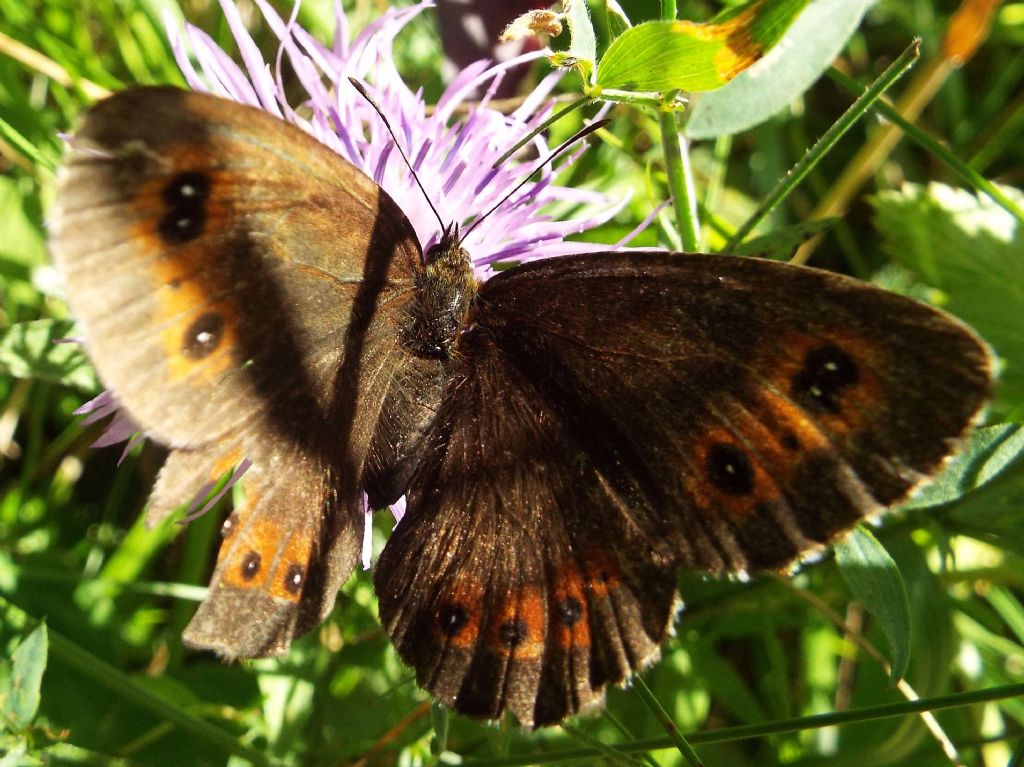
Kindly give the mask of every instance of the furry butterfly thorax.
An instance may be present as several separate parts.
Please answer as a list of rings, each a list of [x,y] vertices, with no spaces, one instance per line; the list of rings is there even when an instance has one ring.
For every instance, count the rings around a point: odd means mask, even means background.
[[[710,575],[785,569],[906,495],[941,466],[985,403],[990,387],[989,353],[968,327],[931,307],[837,274],[751,258],[641,251],[603,252],[533,261],[478,282],[452,229],[427,260],[403,211],[371,179],[301,130],[262,111],[204,94],[154,86],[121,92],[89,109],[71,143],[52,216],[51,250],[67,281],[68,300],[102,380],[149,435],[171,449],[146,512],[152,522],[167,516],[193,492],[248,457],[244,503],[228,516],[209,591],[185,632],[185,643],[233,659],[275,655],[327,617],[362,548],[365,496],[378,508],[405,496],[407,509],[376,564],[374,579],[384,628],[423,689],[458,712],[491,720],[511,711],[525,726],[549,725],[601,702],[607,685],[621,682],[651,659],[671,629],[680,568]]]

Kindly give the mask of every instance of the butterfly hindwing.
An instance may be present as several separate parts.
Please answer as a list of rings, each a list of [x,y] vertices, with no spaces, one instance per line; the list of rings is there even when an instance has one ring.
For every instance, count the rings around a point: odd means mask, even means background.
[[[928,307],[847,278],[772,262],[717,256],[625,252],[540,261],[500,273],[483,285],[459,345],[454,374],[443,395],[440,413],[424,439],[425,457],[411,480],[406,514],[382,554],[376,576],[383,623],[424,687],[463,713],[493,718],[509,710],[528,726],[554,722],[600,699],[605,685],[622,681],[650,658],[671,624],[677,566],[713,573],[783,569],[911,490],[921,478],[935,471],[988,396],[987,351],[964,326]]]
[[[333,476],[332,468],[311,455],[298,453],[292,448],[265,440],[245,446],[253,464],[245,476],[244,499],[221,525],[222,542],[207,596],[183,634],[186,645],[213,650],[226,659],[262,657],[286,652],[291,641],[323,621],[332,608],[338,590],[351,573],[361,551],[363,518],[360,508],[345,501],[352,495],[349,478]]]
[[[527,725],[549,724],[601,700],[605,683],[617,681],[652,657],[669,624],[675,601],[673,567],[668,553],[657,563],[639,556],[647,542],[624,518],[601,512],[612,506],[609,490],[594,473],[558,472],[556,467],[573,464],[586,471],[588,457],[555,413],[536,400],[532,384],[513,368],[504,367],[496,348],[467,358],[463,371],[453,380],[428,439],[435,440],[413,478],[406,515],[390,539],[375,569],[382,619],[402,657],[415,667],[420,684],[459,712],[492,719],[508,709]],[[487,405],[498,399],[501,410]]]

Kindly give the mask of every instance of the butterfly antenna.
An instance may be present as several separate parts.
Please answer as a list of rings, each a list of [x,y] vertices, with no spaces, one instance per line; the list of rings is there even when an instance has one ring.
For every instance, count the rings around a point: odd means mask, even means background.
[[[381,107],[369,93],[362,83],[354,78],[348,77],[349,82],[374,109],[378,114],[391,136],[397,149],[410,171],[414,180],[421,191],[428,205],[434,214],[442,230],[446,230],[446,226],[427,193],[409,159],[402,148],[396,134]]]
[[[477,218],[462,234],[463,241],[479,224],[503,205],[518,191],[541,169],[546,165],[550,163],[572,145],[605,126],[612,120],[602,119],[583,127],[549,154],[541,162],[490,209],[485,213]]]

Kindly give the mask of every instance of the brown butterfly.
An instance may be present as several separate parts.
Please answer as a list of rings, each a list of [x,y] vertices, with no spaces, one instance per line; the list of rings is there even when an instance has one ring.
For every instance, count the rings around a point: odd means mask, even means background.
[[[407,511],[375,566],[381,618],[397,650],[429,693],[461,713],[491,719],[509,710],[526,726],[552,724],[591,705],[653,657],[674,620],[678,568],[714,574],[784,569],[907,493],[939,467],[988,397],[990,364],[986,349],[966,327],[934,309],[843,276],[750,258],[653,252],[601,253],[536,261],[477,283],[453,229],[424,257],[406,216],[378,186],[304,132],[252,107],[170,88],[138,88],[113,96],[87,112],[63,171],[52,223],[52,249],[67,278],[68,297],[101,377],[146,431],[172,449],[151,497],[149,519],[165,517],[189,493],[249,457],[245,504],[229,516],[209,593],[185,632],[185,643],[236,659],[278,654],[327,615],[361,548],[364,491],[375,509],[407,495]]]

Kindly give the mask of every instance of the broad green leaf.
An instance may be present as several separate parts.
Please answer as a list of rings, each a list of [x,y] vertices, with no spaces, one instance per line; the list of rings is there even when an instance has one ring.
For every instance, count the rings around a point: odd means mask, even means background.
[[[959,641],[953,626],[953,605],[945,585],[928,564],[929,546],[922,547],[909,536],[895,535],[887,543],[887,550],[896,562],[910,601],[912,637],[912,662],[908,671],[908,678],[917,693],[922,696],[939,694],[949,690],[952,680],[949,673],[950,664],[959,649]]]
[[[892,650],[891,677],[895,682],[903,677],[910,657],[911,629],[910,607],[905,585],[899,570],[889,553],[865,527],[860,526],[844,541],[835,547],[836,561],[840,572],[856,598],[878,622],[888,639]]]
[[[15,324],[0,334],[0,370],[19,378],[33,378],[74,387],[86,391],[95,391],[99,386],[95,372],[79,344],[71,342],[59,343],[61,339],[67,338],[72,333],[72,325],[69,321],[46,319]]]
[[[738,133],[763,122],[782,110],[811,86],[835,59],[859,25],[862,17],[874,0],[812,0],[786,31],[782,38],[764,57],[719,90],[702,96],[696,100],[684,130],[687,136],[694,139],[703,139]]]
[[[701,23],[686,21],[652,21],[628,29],[612,42],[598,66],[597,83],[603,89],[664,93],[672,91],[700,92],[719,88],[763,56],[779,39],[809,0],[778,0],[774,2],[754,2],[735,7],[711,22]]]
[[[1024,426],[1014,425],[981,430],[972,440],[964,458],[952,462],[951,469],[955,490],[963,493],[962,497],[954,496],[955,504],[944,518],[943,525],[949,532],[967,535],[999,547],[1024,554],[1024,448]],[[934,491],[929,488],[918,501],[944,500],[940,489]],[[990,442],[986,449],[975,449],[974,444],[979,438]],[[960,469],[961,460],[967,464],[966,468]],[[944,478],[940,478],[938,485],[944,485]]]
[[[876,225],[883,236],[884,247],[894,261],[915,273],[925,282],[941,291],[945,300],[941,306],[971,324],[994,348],[1003,361],[997,392],[997,407],[1006,414],[1024,413],[1024,234],[1015,218],[989,199],[937,183],[927,186],[905,185],[901,190],[881,193],[872,200],[876,213]],[[1010,187],[1001,187],[1008,196],[1024,205],[1024,193]]]
[[[924,508],[947,504],[956,501],[971,491],[1001,476],[1024,455],[1024,426],[1013,424],[1002,424],[976,430],[962,450],[952,459],[935,481],[927,485],[906,504],[906,508]]]
[[[12,654],[11,662],[10,689],[0,692],[4,717],[8,719],[19,729],[27,727],[34,719],[40,703],[40,688],[47,661],[48,640],[45,624],[41,624],[22,640]]]

